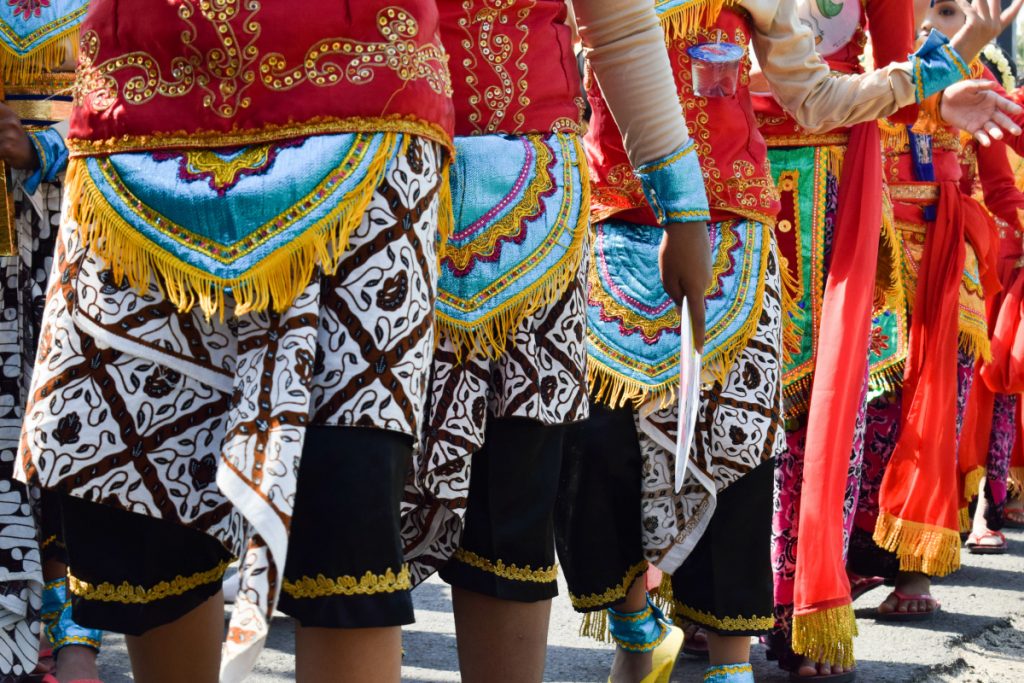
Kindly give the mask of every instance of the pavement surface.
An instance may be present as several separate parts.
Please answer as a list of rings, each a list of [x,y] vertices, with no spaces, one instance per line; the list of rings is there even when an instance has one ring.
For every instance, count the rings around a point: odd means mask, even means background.
[[[963,567],[959,572],[936,583],[933,593],[943,604],[942,612],[929,622],[897,626],[874,621],[874,607],[886,597],[884,587],[863,596],[855,605],[861,634],[856,643],[860,683],[1024,683],[1024,531],[1009,531],[1010,553],[999,556],[977,556],[963,551]],[[459,676],[449,589],[435,577],[415,590],[417,623],[405,629],[403,681],[428,682],[459,681]],[[563,583],[552,613],[545,682],[598,682],[606,680],[613,653],[611,646],[578,636],[579,619],[568,604]],[[250,681],[268,683],[294,680],[293,622],[283,615],[274,619],[269,642]],[[106,638],[100,661],[103,682],[118,683],[132,680],[123,638],[112,634]],[[757,682],[787,682],[788,676],[765,658],[763,650],[756,645],[752,658]],[[672,682],[700,682],[705,665],[697,660],[682,658],[673,675]]]

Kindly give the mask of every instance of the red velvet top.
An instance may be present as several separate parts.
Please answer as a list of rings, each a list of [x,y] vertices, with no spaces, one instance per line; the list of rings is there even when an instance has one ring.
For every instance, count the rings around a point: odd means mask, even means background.
[[[740,10],[724,9],[712,27],[699,29],[686,37],[674,37],[667,40],[670,58],[689,130],[700,159],[713,221],[746,218],[773,225],[779,210],[779,197],[768,171],[766,145],[758,129],[749,89],[749,43],[752,30],[748,16]],[[614,216],[618,219],[646,225],[658,225],[632,171],[617,127],[595,83],[589,84],[588,95],[593,112],[585,140],[592,181],[592,218],[596,221]],[[693,93],[690,58],[685,50],[695,44],[715,41],[720,31],[734,43],[748,48],[740,68],[740,77],[736,93],[728,97],[697,98]]]
[[[566,24],[567,9],[563,0],[439,0],[441,37],[450,58],[455,110],[455,133],[460,136],[492,133],[519,134],[568,130],[580,132],[583,106],[577,62],[573,50],[571,30]]]
[[[135,0],[130,8],[116,0],[93,0],[82,30],[78,91],[71,126],[72,150],[83,155],[140,149],[231,146],[323,133],[401,131],[447,141],[453,132],[450,76],[439,38],[435,0],[226,0],[214,4],[189,0]]]

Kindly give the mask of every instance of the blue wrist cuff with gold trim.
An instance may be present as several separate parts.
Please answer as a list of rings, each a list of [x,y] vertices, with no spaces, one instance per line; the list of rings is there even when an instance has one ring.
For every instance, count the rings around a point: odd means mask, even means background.
[[[66,167],[68,159],[68,150],[65,142],[60,133],[51,128],[29,132],[27,134],[38,156],[39,166],[23,183],[26,194],[33,195],[41,182],[53,182]]]
[[[643,165],[636,169],[636,175],[640,178],[645,195],[659,223],[710,221],[709,207],[698,157],[692,140],[688,140],[682,147],[667,156]]]
[[[912,74],[917,102],[922,102],[928,97],[960,81],[971,78],[969,66],[955,49],[949,45],[949,40],[940,32],[932,30],[924,44],[909,57],[912,67]]]

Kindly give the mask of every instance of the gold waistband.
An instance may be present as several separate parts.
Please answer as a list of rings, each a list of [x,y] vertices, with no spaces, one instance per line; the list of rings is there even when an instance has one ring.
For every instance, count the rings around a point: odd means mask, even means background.
[[[833,132],[821,134],[799,133],[763,136],[768,148],[787,147],[826,146],[846,146],[849,141],[849,132]]]
[[[920,203],[933,203],[938,201],[939,197],[939,185],[931,183],[901,183],[888,185],[891,198],[895,201],[902,201]]]
[[[48,74],[40,74],[25,82],[14,85],[7,85],[4,91],[5,98],[4,103],[11,108],[22,121],[59,122],[70,118],[73,104],[74,73],[65,72]]]

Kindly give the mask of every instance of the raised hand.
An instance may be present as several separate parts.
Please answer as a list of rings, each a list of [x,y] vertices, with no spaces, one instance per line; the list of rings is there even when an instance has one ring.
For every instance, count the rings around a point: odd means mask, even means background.
[[[1003,11],[1000,18],[1001,22],[1002,32],[1009,28],[1024,6],[1024,0],[1014,0],[1009,7]]]
[[[944,91],[941,102],[940,115],[944,121],[971,134],[982,146],[989,146],[992,138],[998,140],[1004,138],[1004,131],[1012,135],[1021,135],[1021,128],[1009,117],[1020,115],[1024,110],[1020,106],[994,92],[995,83],[985,80],[969,80],[954,84]]]
[[[990,41],[994,39],[1002,32],[1001,5],[1001,0],[955,0],[966,16],[966,22],[963,28],[951,39],[950,43],[967,63],[971,62]]]

